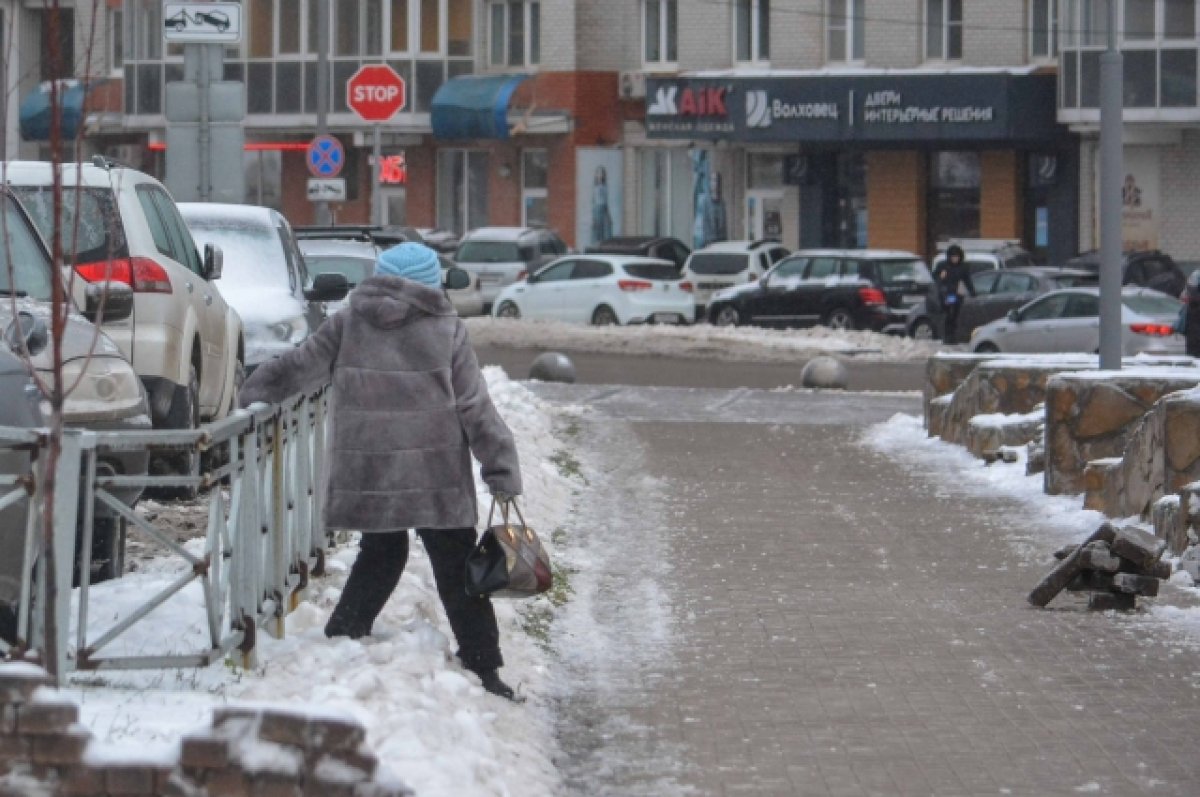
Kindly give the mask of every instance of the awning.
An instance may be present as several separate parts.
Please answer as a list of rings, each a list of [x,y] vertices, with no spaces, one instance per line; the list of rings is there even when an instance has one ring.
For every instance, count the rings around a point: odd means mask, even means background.
[[[40,84],[22,99],[19,111],[20,134],[24,141],[48,141],[50,137],[51,117],[51,83],[47,81]],[[61,133],[64,140],[74,139],[79,132],[84,116],[84,109],[87,90],[100,84],[96,81],[89,85],[77,80],[63,80],[58,82],[58,100],[61,107]]]
[[[438,139],[507,139],[509,135],[508,106],[519,84],[528,79],[529,75],[471,75],[452,78],[441,86],[434,95],[431,108],[431,120],[434,137]]]

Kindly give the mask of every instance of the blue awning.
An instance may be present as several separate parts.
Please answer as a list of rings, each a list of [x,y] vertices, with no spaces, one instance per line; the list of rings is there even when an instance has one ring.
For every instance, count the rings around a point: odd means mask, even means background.
[[[24,97],[20,105],[19,114],[20,135],[24,141],[48,141],[50,137],[51,117],[51,82],[43,82]],[[61,107],[61,133],[64,140],[74,139],[79,131],[83,122],[85,100],[89,85],[77,80],[61,80],[58,85],[58,100]],[[90,88],[99,84],[92,83]]]
[[[441,86],[433,96],[431,120],[434,137],[438,139],[505,139],[509,138],[508,109],[509,103],[519,84],[528,79],[528,75],[472,75],[452,78]]]

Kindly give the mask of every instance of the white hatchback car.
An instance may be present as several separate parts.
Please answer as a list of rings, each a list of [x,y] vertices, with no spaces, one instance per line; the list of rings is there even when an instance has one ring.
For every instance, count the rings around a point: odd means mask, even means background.
[[[1002,318],[976,328],[972,334],[970,348],[980,353],[1011,352],[1025,353],[1096,352],[1100,347],[1099,288],[1082,287],[1049,292]],[[1155,290],[1144,288],[1125,288],[1122,292],[1122,355],[1129,356],[1140,354],[1182,355],[1186,352],[1183,336],[1174,333],[1173,328],[1181,307],[1180,301]]]
[[[64,240],[65,257],[81,279],[74,280],[74,298],[83,307],[87,283],[108,279],[130,285],[134,294],[134,308],[130,319],[103,324],[103,329],[131,362],[146,388],[155,428],[194,428],[201,420],[221,418],[235,407],[237,387],[244,371],[242,322],[216,289],[215,281],[221,277],[222,255],[218,247],[206,247],[202,257],[170,194],[157,180],[141,172],[102,161],[97,163],[61,165],[62,183],[67,200],[63,203],[62,230],[78,230],[77,240]],[[52,230],[51,163],[45,162],[9,162],[3,165],[5,178],[48,240]]]
[[[666,261],[630,256],[585,255],[565,257],[551,263],[527,279],[502,290],[496,299],[492,314],[499,318],[526,318],[540,320],[553,320],[600,325],[652,323],[688,324],[696,316],[691,284],[683,280],[674,264]]]
[[[722,241],[692,252],[683,267],[683,277],[694,285],[698,317],[703,315],[712,296],[715,292],[760,279],[777,263],[789,254],[789,250],[772,238],[755,241]]]

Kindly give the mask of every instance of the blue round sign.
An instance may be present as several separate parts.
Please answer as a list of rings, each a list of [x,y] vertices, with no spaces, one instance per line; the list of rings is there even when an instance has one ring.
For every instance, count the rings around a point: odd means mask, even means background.
[[[307,150],[307,162],[310,173],[315,177],[322,178],[330,178],[339,176],[345,162],[345,154],[343,146],[339,140],[329,135],[322,135],[314,138],[310,143]]]

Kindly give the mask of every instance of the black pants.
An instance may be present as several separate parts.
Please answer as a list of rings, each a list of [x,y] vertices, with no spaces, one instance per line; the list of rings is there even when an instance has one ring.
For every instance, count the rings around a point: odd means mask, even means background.
[[[439,595],[459,646],[458,656],[466,668],[478,671],[499,668],[503,663],[499,647],[499,631],[490,599],[470,597],[465,590],[465,562],[477,543],[475,528],[458,529],[419,529],[418,533],[429,555]],[[408,558],[409,536],[406,531],[362,533],[359,551],[340,599],[326,627],[326,635],[356,638],[370,634],[373,623],[397,585]]]
[[[956,338],[957,322],[960,309],[960,301],[942,305],[942,309],[944,317],[943,324],[943,342],[947,344],[952,344],[956,342]]]

